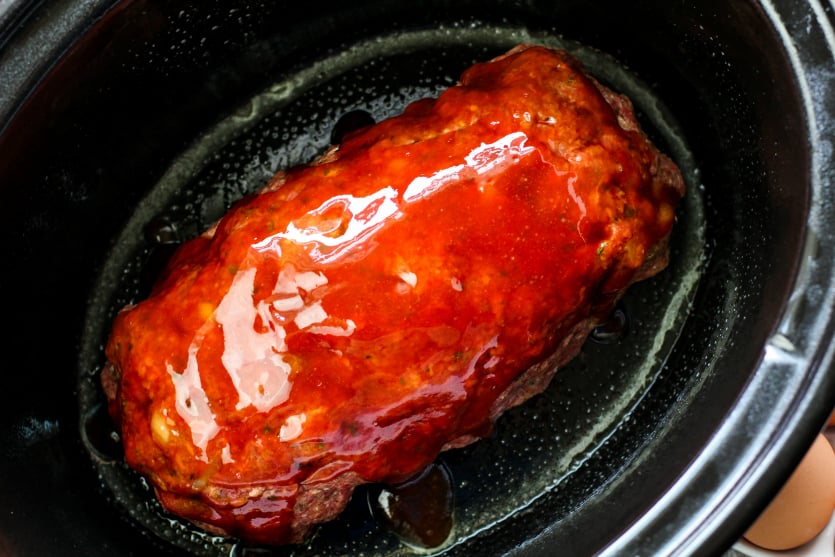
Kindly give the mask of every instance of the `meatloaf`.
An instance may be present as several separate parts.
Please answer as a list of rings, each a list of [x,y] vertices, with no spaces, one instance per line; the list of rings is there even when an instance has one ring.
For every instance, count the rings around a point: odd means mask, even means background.
[[[500,413],[542,391],[558,368],[576,355],[591,329],[607,316],[628,285],[657,273],[667,265],[668,239],[684,186],[679,169],[640,131],[630,101],[599,84],[566,52],[524,44],[489,62],[477,64],[437,98],[414,102],[400,115],[354,132],[311,164],[279,172],[259,193],[240,200],[210,231],[180,246],[147,299],[123,309],[116,317],[106,349],[108,363],[101,378],[131,466],[148,478],[164,508],[210,531],[266,544],[299,543],[315,524],[335,518],[361,482],[401,482],[431,463],[441,451],[462,446],[488,434]]]

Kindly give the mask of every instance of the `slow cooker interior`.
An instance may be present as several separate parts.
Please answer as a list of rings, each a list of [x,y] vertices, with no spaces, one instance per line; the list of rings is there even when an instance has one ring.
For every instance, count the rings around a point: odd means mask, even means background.
[[[99,273],[135,209],[194,141],[275,83],[375,37],[443,28],[452,34],[474,29],[524,29],[536,36],[556,37],[607,54],[647,85],[676,121],[696,168],[690,185],[704,202],[704,249],[699,286],[687,314],[636,405],[556,487],[449,552],[471,554],[497,549],[534,553],[557,543],[568,554],[588,554],[602,549],[640,517],[671,487],[723,422],[763,357],[763,348],[785,306],[798,267],[808,211],[810,160],[806,115],[784,42],[767,13],[755,3],[620,2],[365,2],[362,8],[339,2],[289,3],[236,2],[219,5],[179,1],[155,3],[140,0],[100,6],[99,15],[54,63],[38,66],[44,73],[0,134],[0,186],[6,211],[0,223],[7,263],[0,286],[7,299],[6,321],[13,330],[3,341],[7,358],[4,391],[10,393],[0,411],[4,457],[0,462],[0,497],[14,512],[0,516],[0,547],[12,555],[53,554],[182,554],[189,550],[163,541],[128,518],[123,503],[105,489],[79,436],[78,375],[96,371],[79,368],[88,308]],[[732,460],[717,459],[690,499],[695,517],[702,517]],[[754,505],[702,543],[715,549],[731,543],[757,511]],[[639,542],[659,548],[672,528],[688,528],[695,518],[682,511]],[[477,461],[492,459],[490,444],[473,448],[467,458]],[[49,28],[51,12],[46,7],[28,24]],[[523,450],[524,438],[503,450]],[[594,394],[574,393],[576,403]],[[589,367],[588,373],[616,373]],[[740,443],[753,436],[740,431]]]

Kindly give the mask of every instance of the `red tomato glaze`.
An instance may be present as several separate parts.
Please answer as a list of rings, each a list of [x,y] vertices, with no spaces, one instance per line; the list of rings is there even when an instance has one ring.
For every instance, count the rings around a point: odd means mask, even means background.
[[[587,333],[610,309],[626,286],[664,267],[666,240],[683,187],[679,172],[639,131],[627,102],[592,82],[566,53],[522,47],[489,63],[476,65],[438,99],[415,102],[401,115],[357,132],[313,164],[279,173],[262,192],[242,200],[210,231],[179,249],[148,299],[120,312],[107,347],[107,380],[118,385],[110,406],[121,427],[128,463],[151,480],[163,505],[208,529],[271,544],[300,541],[311,524],[334,517],[358,482],[400,482],[424,468],[443,450],[487,434],[497,413],[505,409],[500,397],[524,371],[553,353],[567,336]]]

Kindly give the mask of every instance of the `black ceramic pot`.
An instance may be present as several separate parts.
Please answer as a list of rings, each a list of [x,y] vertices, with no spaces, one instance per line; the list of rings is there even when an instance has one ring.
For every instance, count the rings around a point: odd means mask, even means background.
[[[614,555],[719,554],[737,539],[785,480],[835,405],[835,371],[832,366],[835,187],[835,37],[832,6],[816,1],[616,1],[536,0],[312,2],[12,1],[0,2],[0,231],[3,240],[0,443],[0,554],[13,556],[409,554],[397,539],[372,519],[360,489],[343,517],[325,526],[305,545],[268,551],[205,535],[159,511],[144,483],[123,466],[103,413],[97,379],[109,320],[119,306],[141,295],[170,245],[198,233],[244,193],[255,190],[278,168],[310,159],[323,149],[339,116],[356,108],[382,119],[410,100],[451,84],[466,66],[526,41],[570,48],[602,80],[631,96],[650,135],[683,166],[690,190],[679,213],[669,270],[630,292],[622,306],[630,321],[628,334],[607,343],[589,342],[577,360],[557,376],[550,390],[500,419],[492,438],[441,457],[455,479],[456,534],[444,555]]]

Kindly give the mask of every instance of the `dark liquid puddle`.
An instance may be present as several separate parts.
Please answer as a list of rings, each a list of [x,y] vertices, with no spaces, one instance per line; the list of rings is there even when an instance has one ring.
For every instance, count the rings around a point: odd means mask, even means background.
[[[368,493],[369,506],[373,517],[408,546],[422,550],[442,547],[449,539],[453,530],[454,504],[453,482],[450,471],[444,465],[435,463],[430,465],[412,479],[396,485],[380,486]]]
[[[94,407],[82,420],[82,439],[88,449],[96,458],[105,463],[117,462],[123,459],[124,451],[119,434],[109,415],[105,404],[101,404]]]
[[[626,337],[629,331],[629,317],[626,309],[622,301],[618,303],[607,320],[594,328],[589,337],[591,340],[601,344],[611,344],[619,341]]]

